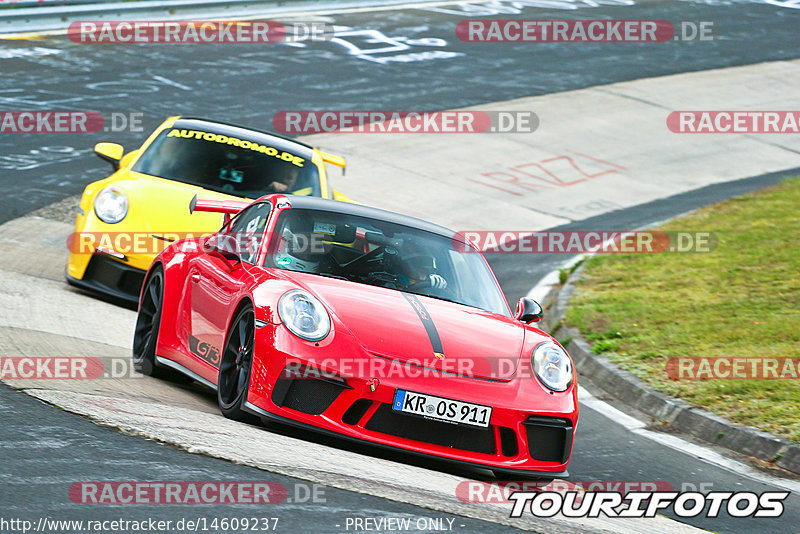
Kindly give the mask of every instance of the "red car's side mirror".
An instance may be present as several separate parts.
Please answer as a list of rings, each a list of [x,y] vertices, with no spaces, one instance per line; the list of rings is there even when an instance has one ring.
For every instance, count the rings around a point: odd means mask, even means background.
[[[540,321],[543,316],[543,308],[534,300],[523,296],[518,302],[515,317],[515,318],[527,324],[528,323]]]

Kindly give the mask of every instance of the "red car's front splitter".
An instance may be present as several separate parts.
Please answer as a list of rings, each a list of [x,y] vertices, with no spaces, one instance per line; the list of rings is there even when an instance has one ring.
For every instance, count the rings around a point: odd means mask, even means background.
[[[253,363],[248,399],[243,408],[257,416],[338,437],[427,457],[512,475],[542,478],[562,478],[568,476],[567,470],[578,414],[577,401],[574,390],[557,395],[543,394],[531,409],[518,409],[512,400],[538,385],[461,377],[433,378],[385,377],[377,379],[362,377],[338,377],[317,373],[285,374],[286,362],[299,360],[275,349],[275,338],[270,338],[270,355],[257,356]],[[491,405],[493,409],[489,427],[483,428],[452,424],[393,412],[391,403],[397,388],[470,402]]]
[[[529,469],[525,469],[502,467],[492,464],[485,464],[472,461],[437,455],[418,450],[411,449],[391,444],[374,441],[365,437],[359,437],[343,434],[298,421],[290,418],[271,413],[248,402],[245,405],[245,410],[255,415],[267,420],[286,424],[329,436],[379,447],[383,449],[398,450],[408,454],[429,458],[433,456],[442,461],[467,467],[490,469],[494,472],[515,476],[521,476],[547,479],[566,478],[569,474],[565,467],[559,471],[540,471]]]

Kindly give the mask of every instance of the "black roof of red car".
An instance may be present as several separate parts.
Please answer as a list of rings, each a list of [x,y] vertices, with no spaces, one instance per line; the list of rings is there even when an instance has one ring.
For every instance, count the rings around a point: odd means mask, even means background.
[[[285,198],[290,204],[291,208],[311,209],[351,215],[359,217],[369,218],[405,226],[451,238],[457,233],[445,227],[417,218],[390,211],[363,205],[309,196],[279,195],[267,195],[261,199],[275,201],[280,205],[280,198]]]

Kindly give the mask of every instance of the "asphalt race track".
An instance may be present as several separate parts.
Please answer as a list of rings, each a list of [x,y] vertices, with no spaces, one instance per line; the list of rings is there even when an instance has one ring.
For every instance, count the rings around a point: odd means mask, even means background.
[[[277,517],[280,528],[298,532],[303,531],[331,532],[342,531],[335,524],[344,516],[403,517],[415,521],[433,518],[454,525],[459,532],[516,531],[508,527],[440,513],[367,495],[325,487],[204,456],[191,454],[97,425],[79,416],[62,412],[54,407],[13,391],[5,385],[0,385],[0,407],[9,419],[0,437],[0,447],[4,451],[3,492],[0,501],[5,516],[57,518],[61,520],[87,520],[86,506],[67,499],[67,490],[75,480],[106,481],[112,471],[114,479],[136,480],[205,481],[246,481],[277,483],[285,485],[288,500],[282,504],[258,509],[254,514],[253,505],[243,504],[202,508],[195,506],[137,506],[134,515],[124,506],[96,507],[87,518],[101,521],[125,518],[137,520],[151,518],[157,521],[206,520],[209,525],[214,517]],[[316,503],[312,497],[315,490],[318,498]]]
[[[295,109],[451,109],[561,92],[652,77],[800,58],[800,11],[764,2],[681,2],[667,0],[595,6],[574,1],[576,9],[521,8],[519,14],[490,10],[513,2],[486,3],[468,13],[480,18],[609,18],[711,21],[722,38],[707,42],[619,45],[595,44],[479,45],[457,41],[452,28],[468,15],[465,7],[453,6],[334,15],[323,20],[358,31],[375,30],[417,52],[435,52],[434,59],[407,62],[386,60],[399,54],[364,52],[375,45],[375,34],[350,36],[361,54],[338,43],[315,43],[306,47],[233,45],[205,45],[201,53],[189,45],[84,46],[56,36],[20,41],[0,41],[0,109],[34,110],[89,109],[107,113],[143,113],[143,132],[107,132],[106,137],[54,134],[0,135],[0,224],[79,193],[87,183],[107,175],[107,165],[92,155],[92,144],[106,138],[134,148],[151,128],[169,115],[198,115],[268,129],[276,111]],[[159,480],[262,480],[282,483],[290,490],[308,485],[302,480],[179,450],[97,425],[0,385],[0,407],[7,417],[0,438],[3,460],[1,506],[12,515],[85,519],[87,509],[68,500],[65,489],[76,480],[128,479]],[[719,466],[633,432],[584,404],[569,471],[573,480],[664,481],[679,489],[708,483],[716,490],[760,492],[777,487],[771,474],[759,479],[733,466]],[[372,516],[454,518],[459,532],[504,531],[511,528],[356,492],[324,487],[327,502],[288,502],[265,511],[293,531],[344,532],[337,517]],[[797,163],[779,172],[754,173],[746,179],[720,182],[635,205],[552,225],[559,229],[637,229],[743,192],[763,187],[800,172]],[[540,279],[568,259],[562,255],[519,256],[499,255],[489,258],[511,302],[528,292]],[[800,521],[800,500],[795,493],[786,502],[786,512],[780,521],[696,518],[685,523],[717,532],[796,532]],[[136,507],[135,515],[168,519],[196,516],[250,514],[248,507],[221,507],[207,512],[179,507]],[[335,449],[347,445],[279,428],[278,433]],[[130,512],[119,507],[95,507],[89,513],[92,519],[111,519]],[[466,477],[482,475],[449,470],[437,464],[403,458],[417,467]],[[333,173],[336,187],[358,200],[358,191]],[[208,397],[191,389],[196,402],[208,410]],[[390,461],[387,454],[365,449],[361,453]],[[399,172],[395,187],[403,188],[403,176]],[[425,190],[404,193],[425,196]]]
[[[661,19],[672,21],[711,21],[724,38],[712,41],[617,45],[591,44],[497,44],[489,46],[458,41],[453,26],[465,18],[454,5],[446,14],[430,9],[342,15],[327,19],[338,26],[379,31],[386,37],[414,43],[408,52],[446,52],[457,55],[443,59],[375,64],[374,57],[390,57],[398,54],[356,54],[341,44],[314,43],[305,48],[204,45],[201,55],[191,46],[155,45],[82,45],[60,37],[4,42],[0,47],[3,76],[0,80],[0,105],[5,109],[90,109],[105,113],[144,113],[144,132],[172,114],[220,117],[247,126],[271,128],[272,115],[284,109],[448,109],[582,88],[639,78],[796,58],[798,11],[767,4],[745,2],[705,3],[643,0],[632,5],[588,7],[571,10],[524,9],[517,16]],[[106,175],[107,165],[90,156],[95,139],[54,135],[0,136],[0,186],[5,193],[0,201],[0,223],[79,191],[85,184]],[[110,136],[127,146],[140,143],[143,134],[121,132]],[[347,37],[361,51],[388,45],[368,42],[369,36]]]

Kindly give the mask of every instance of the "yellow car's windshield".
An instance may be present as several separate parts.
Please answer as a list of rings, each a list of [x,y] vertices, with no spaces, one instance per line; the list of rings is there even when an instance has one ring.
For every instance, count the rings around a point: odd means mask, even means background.
[[[288,151],[253,141],[202,131],[173,128],[162,131],[133,166],[133,171],[202,187],[211,190],[243,197],[256,198],[269,193],[285,193],[320,196],[320,187],[317,166],[310,161]]]

